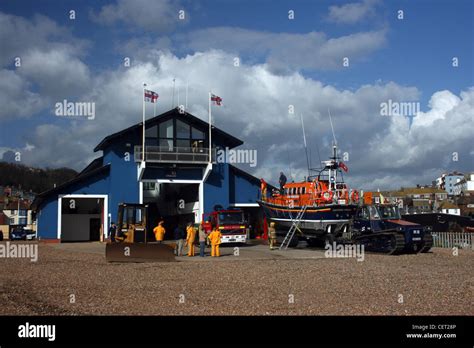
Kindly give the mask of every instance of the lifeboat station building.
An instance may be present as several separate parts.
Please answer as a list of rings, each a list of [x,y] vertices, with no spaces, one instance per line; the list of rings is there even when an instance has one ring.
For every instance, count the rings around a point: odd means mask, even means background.
[[[105,137],[93,150],[103,154],[94,160],[72,180],[38,195],[33,203],[37,221],[37,235],[40,240],[71,241],[98,241],[107,238],[110,224],[117,221],[117,212],[119,203],[133,203],[148,204],[148,228],[153,227],[161,217],[165,220],[166,237],[172,239],[175,226],[191,221],[200,222],[204,213],[208,213],[218,208],[241,208],[253,229],[263,228],[262,224],[263,216],[256,202],[259,192],[260,180],[229,163],[218,160],[219,151],[233,149],[243,144],[241,140],[213,126],[211,135],[212,145],[209,151],[209,124],[193,115],[175,108],[145,121],[145,161],[142,152],[143,126],[142,122]]]

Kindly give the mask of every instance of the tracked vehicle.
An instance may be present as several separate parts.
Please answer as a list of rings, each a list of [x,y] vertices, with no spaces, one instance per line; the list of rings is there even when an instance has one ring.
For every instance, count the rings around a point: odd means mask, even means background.
[[[433,242],[431,233],[421,225],[403,220],[402,219],[398,207],[394,205],[362,205],[357,210],[351,228],[350,240],[355,243],[364,245],[365,250],[375,252],[392,254],[427,252],[431,249]]]

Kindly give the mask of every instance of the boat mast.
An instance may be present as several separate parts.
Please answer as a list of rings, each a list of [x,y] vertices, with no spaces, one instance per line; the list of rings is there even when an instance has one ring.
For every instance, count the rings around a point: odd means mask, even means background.
[[[329,187],[333,186],[335,190],[336,189],[337,175],[337,164],[338,166],[337,159],[337,141],[335,135],[330,109],[328,107],[328,113],[332,132],[333,138],[333,158],[334,164],[336,167],[334,171],[334,180],[331,184],[331,170],[329,170],[329,177],[330,183]]]
[[[307,145],[305,133],[303,117],[301,113],[300,114],[301,121],[303,136],[305,150],[306,158],[307,163],[308,177],[310,176],[310,165],[309,161]]]

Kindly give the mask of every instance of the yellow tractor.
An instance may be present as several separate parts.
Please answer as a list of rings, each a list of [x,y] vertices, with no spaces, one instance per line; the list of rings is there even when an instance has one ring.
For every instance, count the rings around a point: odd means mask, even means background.
[[[173,250],[173,245],[159,243],[148,236],[147,222],[148,212],[148,206],[143,204],[127,203],[121,203],[118,207],[118,218],[115,238],[106,244],[106,260],[109,262],[164,262],[175,261]]]

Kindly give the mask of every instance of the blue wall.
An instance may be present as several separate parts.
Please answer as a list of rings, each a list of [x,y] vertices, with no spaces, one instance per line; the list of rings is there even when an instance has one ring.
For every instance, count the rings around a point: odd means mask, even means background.
[[[38,228],[38,236],[42,239],[56,239],[58,227],[57,225],[58,211],[58,196],[66,194],[109,194],[110,190],[109,187],[109,178],[107,172],[96,176],[85,179],[85,180],[65,188],[52,194],[47,200],[42,203],[37,216]],[[110,199],[109,201],[109,208],[110,206]]]
[[[213,164],[213,168],[206,181],[204,184],[204,212],[206,213],[214,210],[214,205],[221,205],[225,208],[229,207],[230,202],[229,197],[229,165],[225,163],[216,163],[218,164]]]
[[[109,212],[111,215],[112,221],[116,222],[117,218],[117,208],[119,203],[139,203],[139,184],[137,180],[137,164],[134,160],[134,150],[133,145],[137,140],[130,137],[124,137],[120,142],[108,147],[104,150],[104,164],[111,163],[109,195]],[[132,144],[129,148],[125,145],[128,143]],[[129,157],[125,154],[129,152]]]
[[[230,203],[255,203],[258,197],[260,185],[255,181],[253,181],[238,173],[231,170],[230,183]]]

